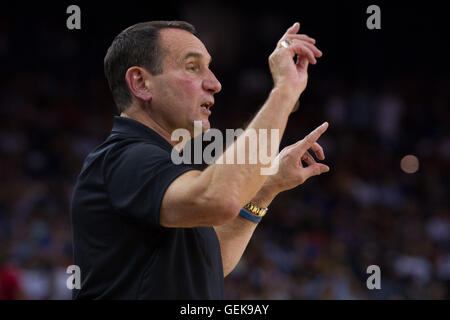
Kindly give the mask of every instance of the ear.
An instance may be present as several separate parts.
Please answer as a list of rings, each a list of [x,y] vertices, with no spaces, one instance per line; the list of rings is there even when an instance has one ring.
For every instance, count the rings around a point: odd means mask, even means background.
[[[128,69],[125,76],[126,81],[132,96],[140,100],[146,101],[150,101],[152,97],[150,85],[151,85],[151,74],[141,67],[133,66]]]

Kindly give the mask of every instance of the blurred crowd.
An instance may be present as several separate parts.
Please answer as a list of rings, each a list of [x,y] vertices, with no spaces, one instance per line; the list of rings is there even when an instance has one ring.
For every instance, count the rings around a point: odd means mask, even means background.
[[[323,146],[330,172],[314,178],[297,188],[279,195],[270,206],[268,214],[259,225],[238,266],[225,280],[226,299],[450,299],[450,203],[449,196],[450,166],[450,119],[448,112],[450,97],[450,75],[429,79],[419,76],[388,76],[375,84],[363,77],[349,78],[323,68],[316,72],[312,69],[309,86],[302,98],[299,111],[292,114],[282,142],[283,146],[293,143],[324,121],[330,122],[330,128],[318,142]],[[43,21],[39,28],[28,30],[0,18],[0,62],[6,75],[0,82],[0,299],[70,299],[71,293],[66,286],[66,267],[72,264],[72,239],[69,210],[73,185],[86,155],[108,136],[115,110],[102,70],[102,59],[87,59],[80,38]],[[201,11],[186,9],[180,17],[195,24],[217,64],[215,71],[224,88],[217,96],[210,122],[219,129],[244,127],[263,102],[270,89],[271,80],[264,56],[261,64],[233,65],[239,48],[246,41],[232,25],[228,31],[232,38],[225,43],[218,41],[220,18],[215,29],[202,26]],[[271,26],[283,22],[283,17],[267,14],[259,32],[268,38],[258,44],[263,47],[261,55],[269,54],[278,35]],[[381,271],[381,290],[369,290],[366,285],[369,265],[378,265]],[[419,158],[419,171],[409,174],[400,169],[400,160],[409,153]],[[16,39],[27,32],[36,40],[27,48]],[[105,53],[108,43],[96,49]],[[221,19],[233,19],[222,12]]]
[[[330,173],[312,179],[294,190],[280,195],[273,203],[251,242],[238,267],[226,283],[229,298],[306,299],[450,299],[450,210],[449,199],[450,157],[449,118],[445,116],[448,107],[450,82],[432,92],[421,101],[418,96],[426,94],[417,79],[410,79],[404,88],[397,87],[376,93],[372,89],[347,87],[329,93],[324,104],[314,106],[330,124],[330,130],[319,140],[327,154],[325,162],[331,166]],[[410,152],[419,158],[419,171],[409,174],[400,169],[400,160]],[[381,290],[368,290],[366,281],[372,273],[366,270],[371,265],[379,266],[381,271]]]

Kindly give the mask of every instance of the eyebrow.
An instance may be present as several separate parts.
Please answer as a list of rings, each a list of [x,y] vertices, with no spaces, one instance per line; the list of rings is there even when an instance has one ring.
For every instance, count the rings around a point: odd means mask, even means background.
[[[191,57],[198,58],[200,59],[204,57],[204,55],[198,52],[189,52],[184,56],[183,61],[184,61]],[[209,61],[210,64],[212,62],[212,58],[210,56]]]

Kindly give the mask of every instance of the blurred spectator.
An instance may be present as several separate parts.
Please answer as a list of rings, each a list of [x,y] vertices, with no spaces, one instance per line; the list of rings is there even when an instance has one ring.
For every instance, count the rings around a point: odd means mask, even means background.
[[[1,246],[0,247],[0,300],[10,300],[23,299],[24,297],[21,286],[21,277],[19,269],[8,261],[7,249]]]

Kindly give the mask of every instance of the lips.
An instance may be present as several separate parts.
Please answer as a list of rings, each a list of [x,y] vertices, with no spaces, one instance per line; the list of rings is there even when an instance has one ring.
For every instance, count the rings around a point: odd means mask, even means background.
[[[210,107],[209,107],[202,105],[201,108],[203,113],[209,115],[211,114]]]
[[[207,101],[203,103],[202,103],[200,107],[201,107],[203,113],[204,113],[208,115],[212,114],[211,113],[210,108],[213,106],[214,102],[212,101]]]

